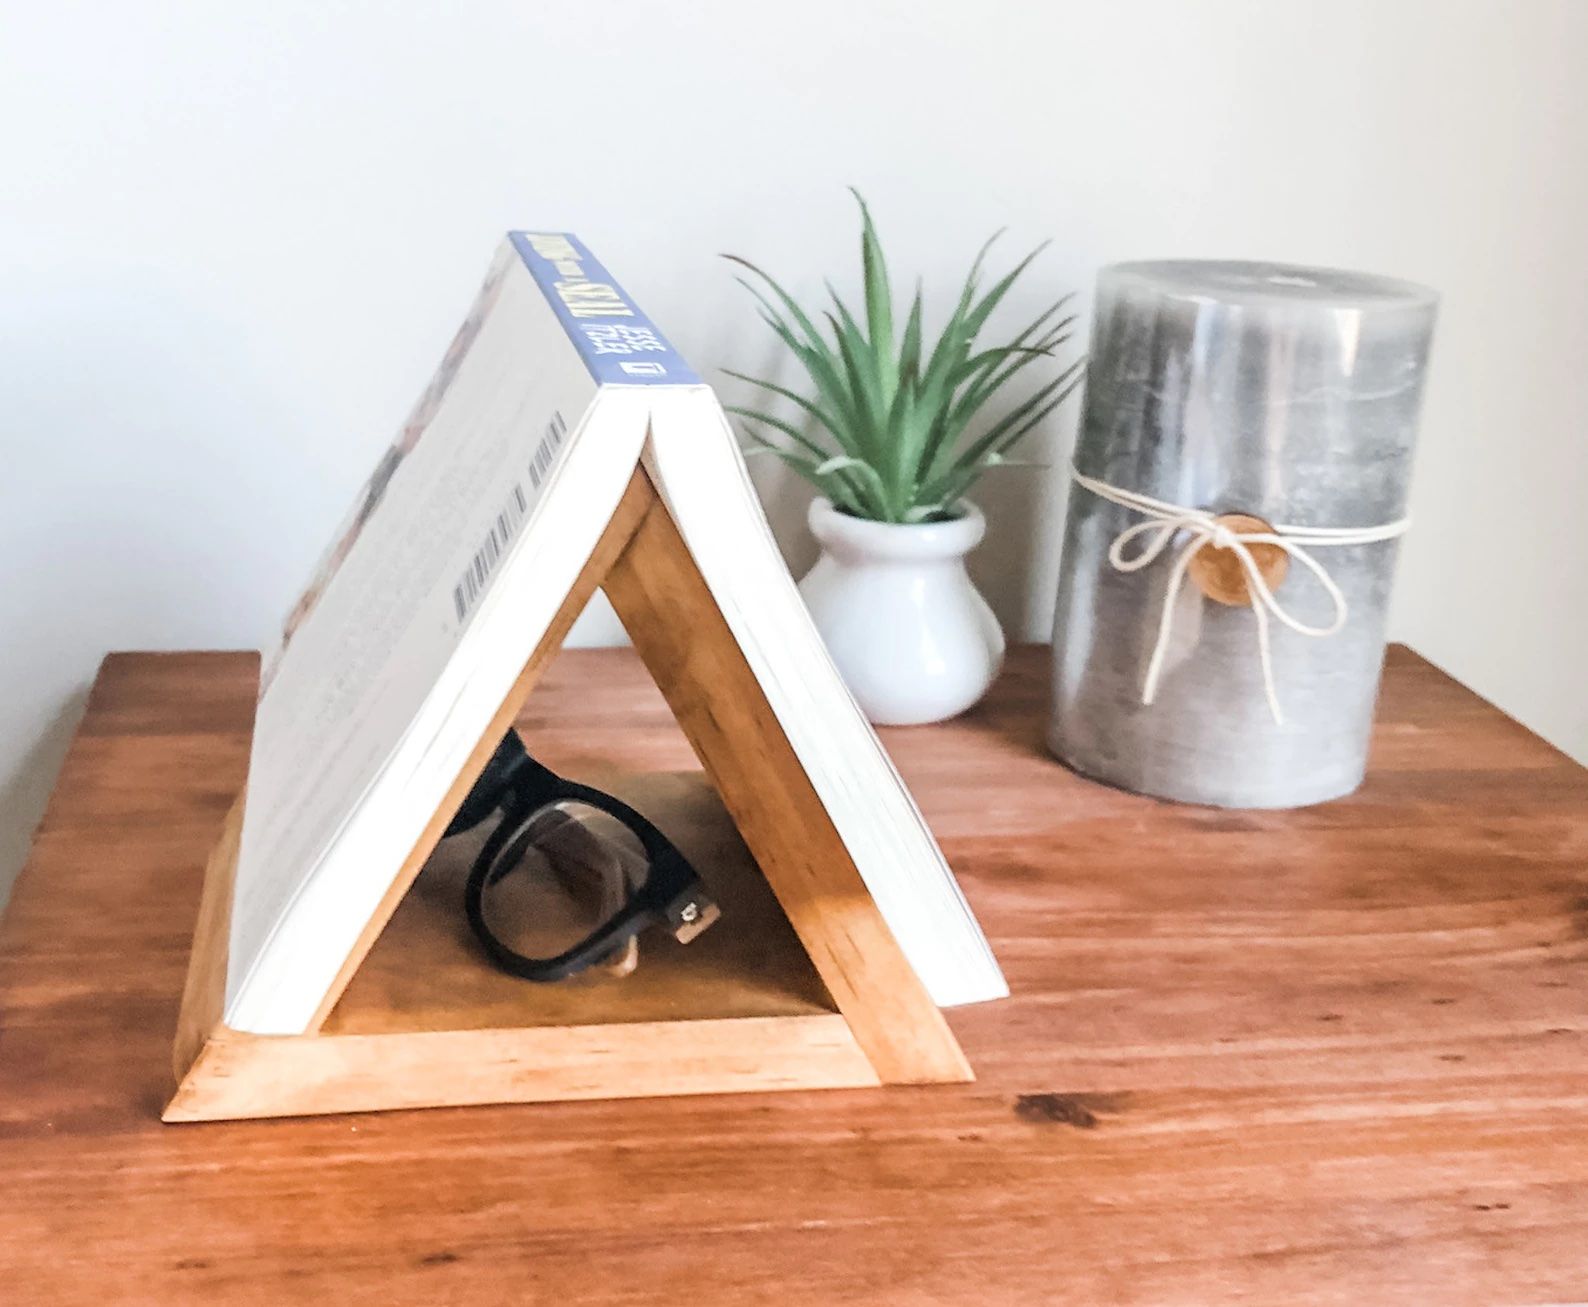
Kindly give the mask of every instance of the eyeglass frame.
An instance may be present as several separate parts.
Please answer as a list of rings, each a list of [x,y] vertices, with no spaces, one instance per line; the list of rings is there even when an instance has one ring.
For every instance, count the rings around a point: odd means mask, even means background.
[[[493,964],[502,971],[532,982],[549,983],[567,979],[596,964],[652,925],[664,925],[679,943],[689,943],[721,915],[690,862],[653,823],[618,797],[560,776],[530,756],[517,732],[509,730],[444,833],[444,838],[472,829],[500,808],[502,817],[476,856],[464,888],[464,909],[474,935]],[[627,892],[626,904],[578,944],[550,958],[531,958],[507,946],[491,928],[484,912],[485,892],[520,865],[531,838],[533,818],[559,802],[581,802],[619,821],[637,838],[648,864],[644,881]]]

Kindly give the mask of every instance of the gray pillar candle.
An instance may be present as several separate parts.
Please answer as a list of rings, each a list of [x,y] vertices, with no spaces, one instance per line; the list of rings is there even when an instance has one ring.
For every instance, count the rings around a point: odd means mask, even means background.
[[[1322,528],[1379,527],[1405,517],[1416,425],[1438,297],[1422,286],[1362,274],[1259,263],[1173,261],[1116,265],[1099,274],[1085,407],[1074,460],[1077,472],[1115,488],[1187,508],[1255,516],[1267,523]],[[1348,607],[1343,627],[1327,638],[1303,636],[1270,618],[1271,664],[1283,725],[1269,711],[1253,608],[1215,603],[1187,579],[1174,602],[1153,703],[1141,702],[1175,563],[1195,535],[1179,530],[1155,562],[1123,573],[1108,558],[1117,535],[1147,517],[1076,484],[1071,488],[1054,633],[1055,701],[1048,742],[1058,756],[1079,772],[1130,790],[1182,801],[1237,807],[1294,807],[1347,794],[1361,782],[1381,666],[1397,540],[1321,548],[1295,538],[1330,575]],[[1322,584],[1294,559],[1272,593],[1284,610],[1308,626],[1329,626],[1335,608]]]

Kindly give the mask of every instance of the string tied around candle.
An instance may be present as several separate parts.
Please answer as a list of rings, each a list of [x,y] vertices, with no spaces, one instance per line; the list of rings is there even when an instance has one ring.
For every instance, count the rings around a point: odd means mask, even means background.
[[[1409,517],[1373,527],[1323,527],[1275,524],[1268,530],[1233,529],[1208,510],[1174,504],[1083,475],[1072,463],[1070,472],[1075,484],[1099,497],[1144,517],[1117,533],[1107,554],[1111,567],[1122,573],[1135,573],[1153,564],[1183,532],[1187,538],[1172,562],[1154,646],[1143,683],[1141,703],[1153,704],[1172,632],[1175,606],[1191,562],[1205,547],[1232,551],[1243,572],[1254,618],[1266,699],[1275,724],[1285,724],[1273,673],[1270,632],[1270,616],[1298,635],[1325,639],[1342,629],[1350,613],[1346,598],[1325,567],[1308,551],[1315,548],[1373,544],[1402,536],[1412,524]],[[1273,545],[1313,574],[1333,604],[1333,619],[1323,626],[1307,624],[1286,610],[1275,598],[1252,551],[1252,545]]]

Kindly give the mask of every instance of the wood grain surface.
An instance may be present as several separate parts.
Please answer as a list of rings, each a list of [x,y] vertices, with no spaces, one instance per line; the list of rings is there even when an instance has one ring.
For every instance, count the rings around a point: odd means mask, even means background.
[[[1353,798],[1295,813],[1239,813],[1171,806],[1082,782],[1045,756],[1046,654],[1022,649],[990,700],[954,724],[883,732],[1007,967],[1013,999],[949,1014],[980,1079],[975,1084],[468,1109],[176,1127],[158,1123],[202,869],[242,776],[252,661],[238,654],[120,655],[107,660],[0,935],[0,1303],[511,1304],[1540,1303],[1588,1299],[1588,782],[1579,768],[1411,654],[1392,650],[1369,782]],[[568,652],[550,666],[521,725],[555,768],[693,769],[693,755],[631,653]]]
[[[644,968],[642,983],[595,968],[561,984],[529,984],[487,964],[462,910],[464,882],[488,828],[484,827],[440,844],[353,979],[323,1031],[333,1035],[540,1026],[564,1027],[624,1023],[834,1014],[837,1008],[710,784],[699,772],[630,773],[591,767],[581,769],[579,780],[621,798],[658,825],[698,871],[732,929],[709,929],[686,946],[661,929],[646,931],[640,939]],[[552,955],[567,945],[560,935],[536,944],[531,922],[512,941],[534,956]]]

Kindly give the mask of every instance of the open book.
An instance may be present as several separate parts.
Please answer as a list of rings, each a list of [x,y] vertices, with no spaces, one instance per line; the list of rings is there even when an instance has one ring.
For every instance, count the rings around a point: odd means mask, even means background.
[[[729,425],[716,399],[580,243],[570,235],[513,232],[501,247],[473,307],[430,384],[290,617],[262,680],[232,906],[224,1024],[256,1035],[305,1032],[399,869],[451,788],[586,563],[641,459],[887,924],[935,1002],[948,1006],[1007,994],[997,963],[911,798],[827,656],[771,536]]]

